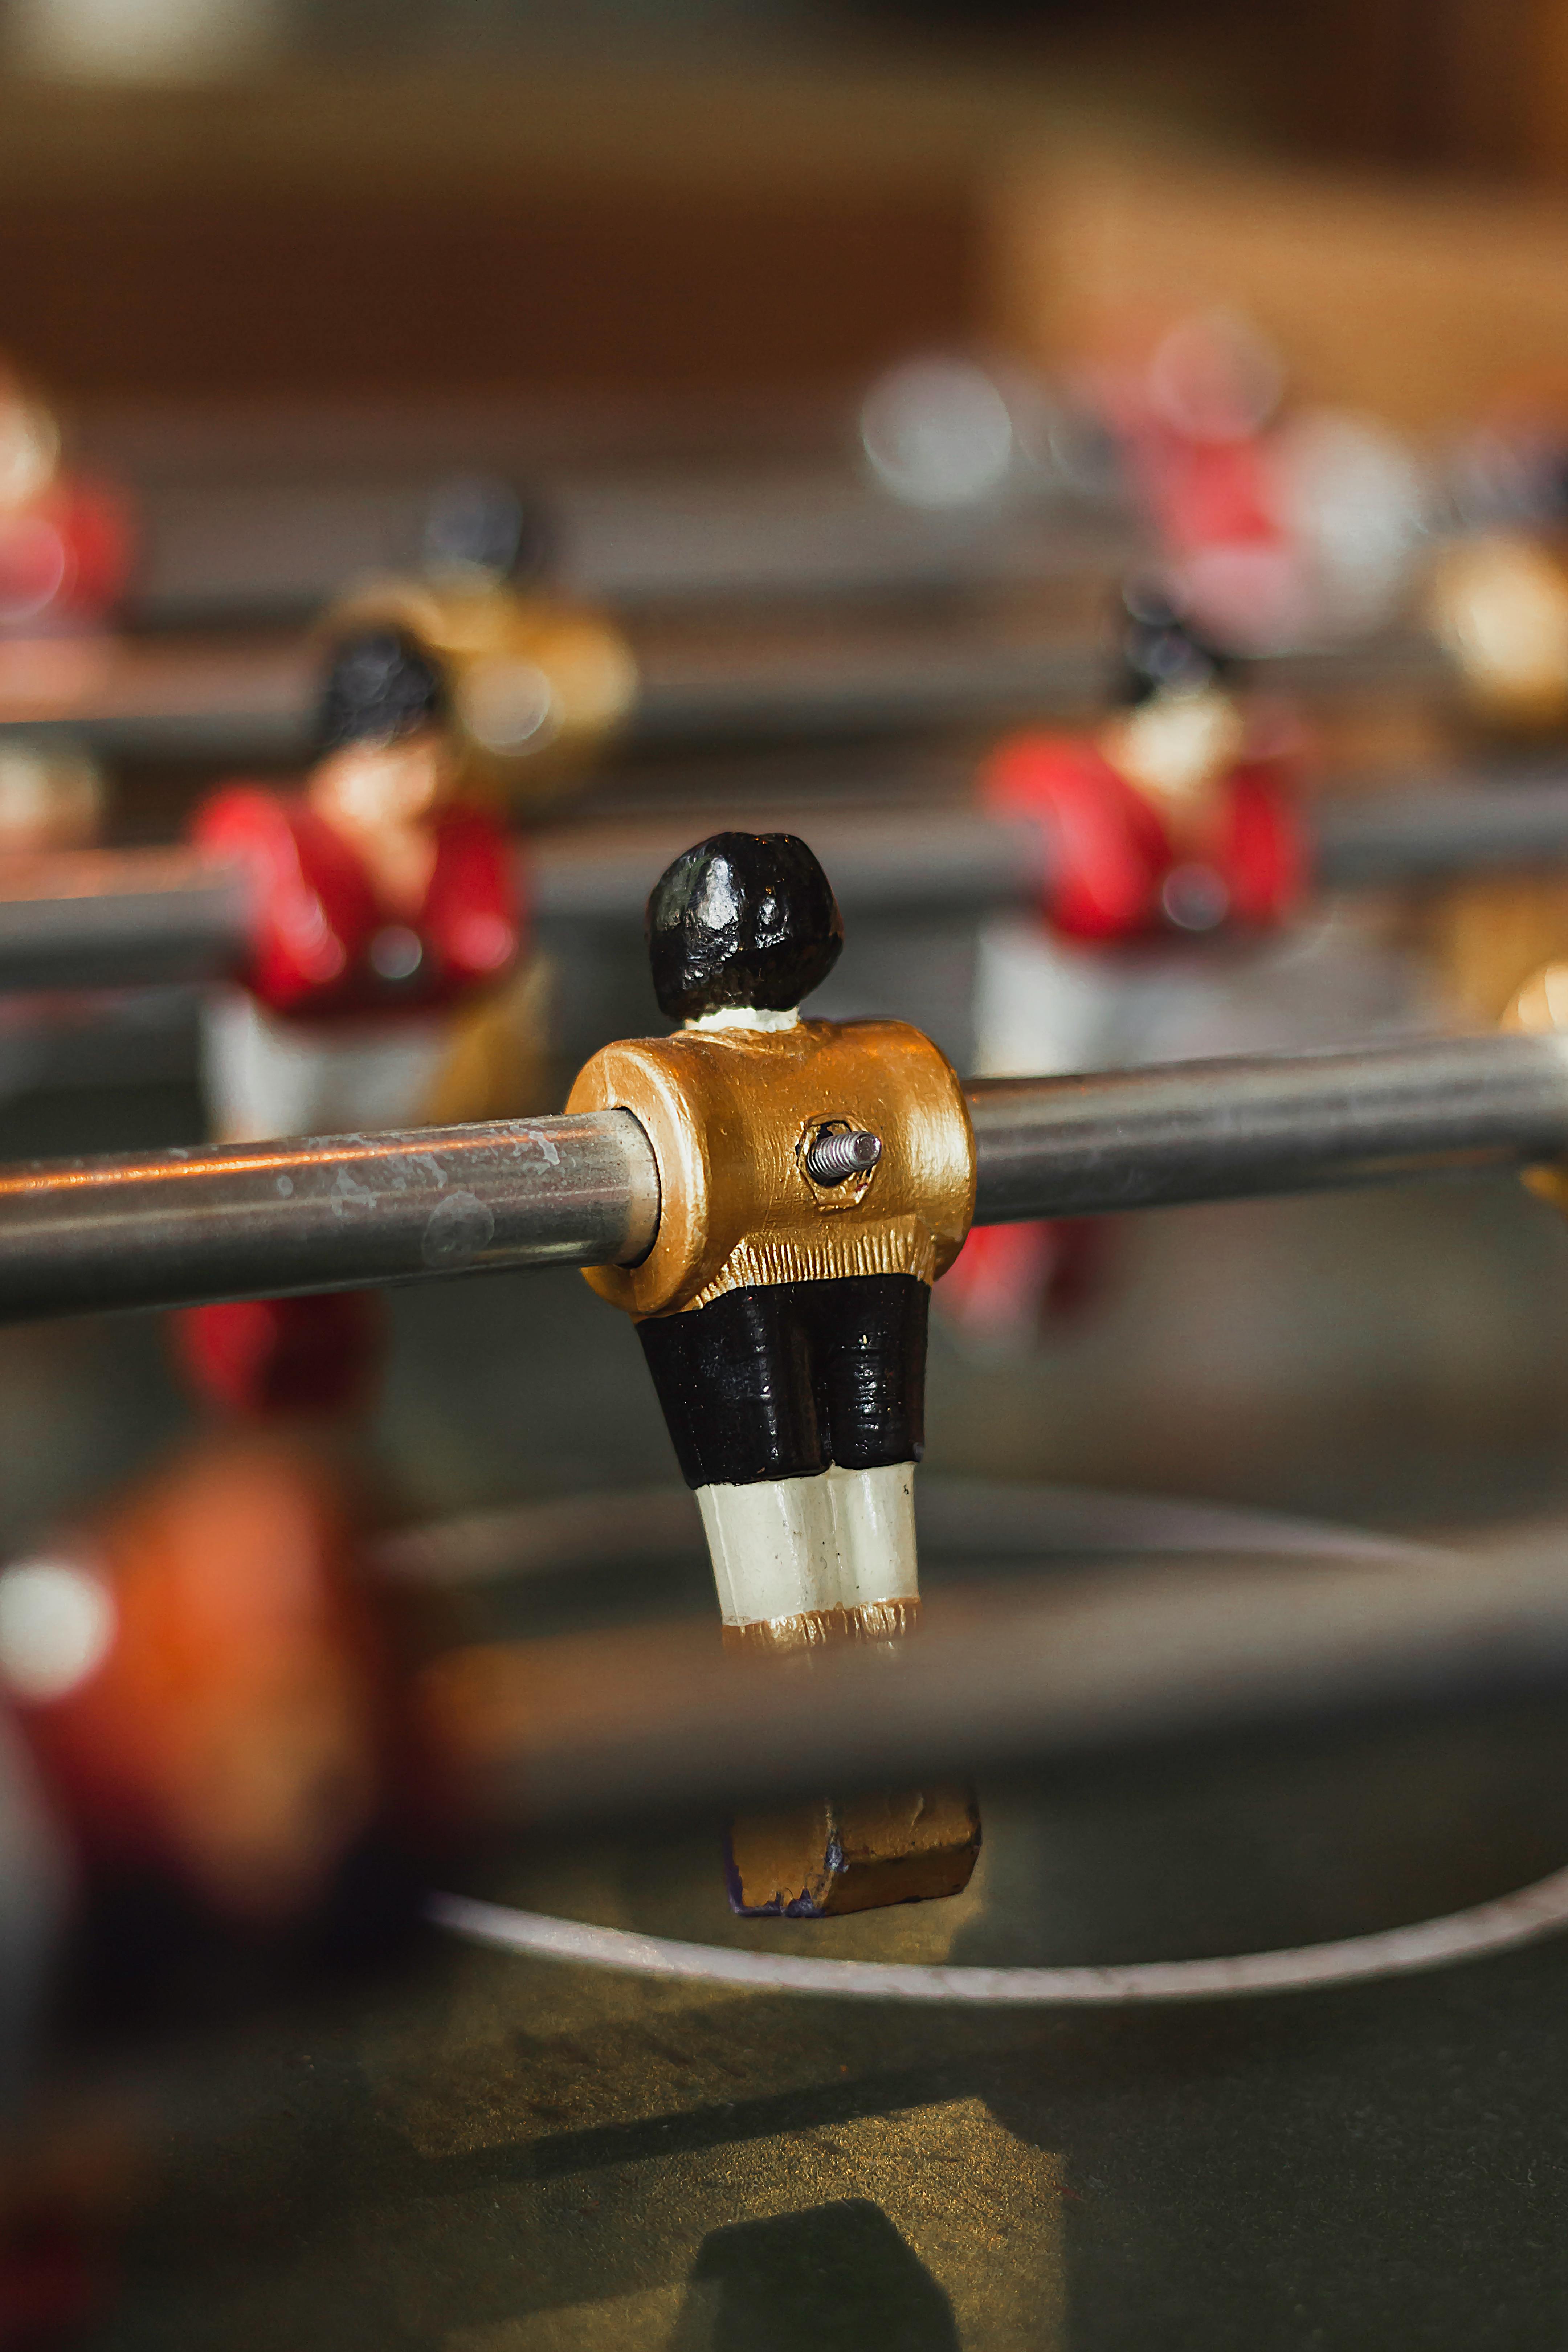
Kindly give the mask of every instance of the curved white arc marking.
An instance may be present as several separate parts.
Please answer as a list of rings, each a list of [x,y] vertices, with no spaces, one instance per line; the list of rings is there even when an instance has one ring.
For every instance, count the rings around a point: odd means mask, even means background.
[[[963,2004],[1110,2005],[1228,1998],[1360,1982],[1410,1974],[1527,1945],[1568,1925],[1568,1867],[1526,1887],[1463,1911],[1412,1926],[1323,1944],[1225,1958],[1102,1967],[1022,1968],[948,1967],[843,1960],[744,1951],[641,1935],[446,1894],[430,1895],[425,1909],[433,1923],[465,1938],[538,1957],[641,1974],[835,1997]]]

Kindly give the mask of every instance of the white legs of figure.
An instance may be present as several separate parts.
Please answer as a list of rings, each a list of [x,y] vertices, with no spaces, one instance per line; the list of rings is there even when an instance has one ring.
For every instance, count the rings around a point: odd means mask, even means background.
[[[712,1485],[697,1490],[724,1623],[733,1628],[917,1599],[918,1585],[913,1504],[913,1463],[865,1470],[833,1468],[818,1475],[740,1485]]]

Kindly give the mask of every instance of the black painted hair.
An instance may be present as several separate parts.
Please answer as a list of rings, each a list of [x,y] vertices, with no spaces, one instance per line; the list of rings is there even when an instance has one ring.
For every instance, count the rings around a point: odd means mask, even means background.
[[[506,480],[486,476],[462,476],[440,483],[431,494],[426,509],[420,554],[420,568],[438,573],[454,568],[522,583],[541,580],[553,568],[559,555],[559,534],[552,513],[538,492],[521,490]]]
[[[1137,706],[1164,690],[1193,690],[1226,681],[1234,667],[1221,650],[1204,637],[1186,618],[1178,600],[1159,582],[1139,578],[1124,584],[1118,610],[1119,659],[1116,698],[1125,706]]]
[[[447,683],[437,659],[407,630],[389,625],[366,629],[339,640],[332,648],[319,712],[318,744],[323,753],[357,742],[391,742],[447,722],[449,711]]]
[[[678,858],[659,879],[648,899],[646,931],[657,998],[667,1018],[687,1020],[731,1007],[792,1010],[827,977],[842,950],[843,932],[839,909],[822,866],[807,845],[793,835],[728,832],[710,837]]]

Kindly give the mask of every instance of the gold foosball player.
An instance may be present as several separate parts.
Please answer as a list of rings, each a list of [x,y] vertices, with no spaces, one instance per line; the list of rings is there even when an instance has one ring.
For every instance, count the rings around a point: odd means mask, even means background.
[[[721,833],[669,867],[649,898],[647,933],[656,993],[677,1034],[608,1045],[578,1076],[569,1109],[626,1108],[647,1131],[659,1167],[661,1211],[658,1241],[639,1265],[590,1269],[589,1284],[634,1317],[686,1483],[697,1492],[729,1644],[742,1653],[798,1660],[836,1641],[894,1644],[919,1622],[912,1476],[923,1445],[923,1393],[930,1286],[958,1254],[974,1210],[973,1137],[957,1076],[934,1045],[904,1023],[804,1021],[798,1007],[837,961],[843,926],[828,880],[806,845],[790,835]],[[731,1898],[738,1911],[813,1916],[957,1892],[968,1882],[980,1834],[966,1792],[928,1789],[738,1821],[731,1828]]]

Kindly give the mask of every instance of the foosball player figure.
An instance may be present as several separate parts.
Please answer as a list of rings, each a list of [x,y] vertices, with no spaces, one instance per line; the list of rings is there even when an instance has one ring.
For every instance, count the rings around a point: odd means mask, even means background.
[[[403,1128],[521,1112],[536,1083],[537,971],[521,968],[522,923],[513,845],[496,811],[471,796],[452,730],[444,668],[410,634],[381,626],[347,638],[332,649],[321,708],[319,757],[300,793],[288,797],[246,783],[222,788],[199,813],[194,835],[205,851],[243,870],[249,885],[252,927],[248,968],[209,1000],[204,1031],[205,1079],[216,1138],[223,1141]],[[182,1349],[201,1390],[215,1402],[242,1412],[329,1413],[364,1402],[383,1355],[380,1302],[364,1293],[215,1305],[180,1318]]]
[[[1087,373],[1150,542],[1185,608],[1210,635],[1239,655],[1283,654],[1363,638],[1396,618],[1429,541],[1433,495],[1423,465],[1386,426],[1351,411],[1298,404],[1290,398],[1281,354],[1244,317],[1212,310],[1175,319],[1131,365],[1091,366]]]
[[[45,402],[0,360],[0,636],[37,637],[96,630],[107,621],[125,587],[130,567],[131,529],[125,505],[112,490],[73,478],[63,469],[58,425]]]
[[[12,706],[25,707],[80,687],[84,665],[96,667],[107,640],[104,633],[129,577],[132,537],[128,510],[113,490],[73,478],[62,468],[59,428],[47,404],[0,359],[0,693]],[[82,746],[52,733],[29,734],[10,729],[0,741],[0,857],[27,856],[90,844],[98,833],[105,793],[102,772]]]
[[[1568,724],[1568,540],[1561,510],[1551,531],[1503,530],[1453,541],[1434,563],[1427,617],[1449,657],[1463,715],[1481,742],[1519,747],[1561,738]],[[1500,1018],[1525,982],[1559,951],[1568,929],[1568,884],[1556,869],[1468,877],[1423,898],[1419,924],[1458,1022],[1487,1024]]]
[[[1265,940],[1299,905],[1305,873],[1295,807],[1296,748],[1279,721],[1258,720],[1231,687],[1228,664],[1188,624],[1163,589],[1137,583],[1126,592],[1119,652],[1118,709],[1093,735],[1021,734],[1002,746],[981,778],[981,803],[1001,818],[1034,820],[1044,835],[1045,897],[1038,916],[996,919],[982,932],[976,992],[976,1075],[988,1076],[1054,1075],[1135,1066],[1177,1055],[1213,1002],[1215,977],[1233,984],[1236,943]],[[1101,1234],[1091,1222],[981,1228],[938,1296],[944,1315],[969,1341],[1002,1349],[1028,1345],[1043,1324],[1094,1295],[1100,1270]]]
[[[696,1492],[714,1570],[728,1647],[758,1657],[801,1663],[835,1642],[896,1645],[919,1622],[912,1479],[921,1449],[929,1286],[959,1251],[973,1213],[975,1154],[960,1082],[941,1053],[914,1028],[890,1020],[839,1024],[802,1019],[799,1004],[831,971],[843,945],[840,916],[826,877],[806,845],[790,835],[723,833],[694,847],[666,871],[648,901],[647,932],[656,995],[676,1034],[606,1046],[579,1074],[569,1109],[626,1108],[647,1132],[658,1165],[662,1205],[657,1243],[639,1265],[589,1270],[591,1286],[634,1317],[685,1481]],[[731,1899],[739,1912],[817,1916],[959,1892],[969,1881],[980,1836],[972,1798],[961,1789],[925,1789],[735,1821],[731,1829]]]
[[[606,614],[498,572],[482,562],[461,560],[453,548],[432,547],[425,578],[373,583],[338,606],[334,627],[344,634],[387,627],[405,631],[440,660],[448,683],[448,726],[469,772],[483,773],[522,815],[540,815],[574,791],[635,706],[638,685],[637,665],[623,631]]]

